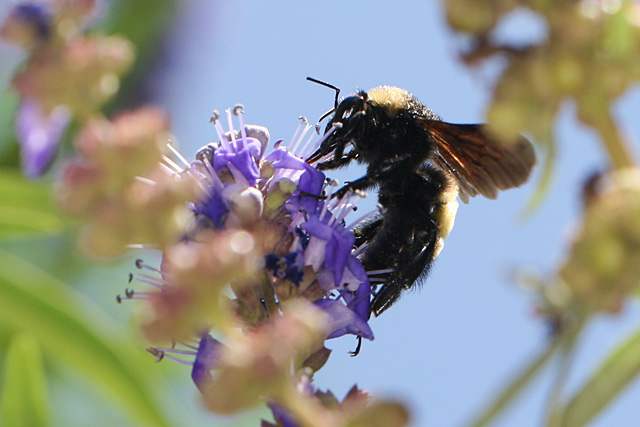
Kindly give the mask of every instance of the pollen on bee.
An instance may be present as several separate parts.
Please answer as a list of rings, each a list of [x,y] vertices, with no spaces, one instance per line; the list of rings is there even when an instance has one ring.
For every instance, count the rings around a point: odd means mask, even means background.
[[[368,97],[373,104],[384,106],[390,115],[397,115],[401,110],[405,109],[413,98],[411,94],[407,91],[398,87],[392,86],[379,86],[368,91]]]

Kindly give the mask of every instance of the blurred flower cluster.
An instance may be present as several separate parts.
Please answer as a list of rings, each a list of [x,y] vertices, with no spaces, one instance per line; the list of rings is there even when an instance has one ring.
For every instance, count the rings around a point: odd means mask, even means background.
[[[521,132],[530,133],[548,152],[546,169],[543,173],[539,195],[543,194],[550,180],[554,148],[552,126],[562,103],[569,100],[575,103],[579,120],[593,128],[598,133],[611,168],[588,181],[582,221],[565,261],[550,280],[535,279],[542,303],[539,311],[546,314],[553,323],[563,318],[585,319],[599,311],[618,312],[627,296],[640,284],[640,273],[633,266],[637,265],[637,226],[640,221],[635,204],[634,186],[630,184],[639,172],[629,143],[620,132],[611,114],[611,106],[615,99],[640,80],[640,6],[637,2],[617,0],[592,0],[545,2],[522,0],[479,2],[464,0],[448,0],[447,17],[451,27],[469,37],[469,44],[460,54],[467,65],[474,67],[495,58],[501,58],[505,65],[494,86],[493,99],[487,113],[488,122],[500,136],[511,137]],[[547,37],[527,45],[510,44],[496,41],[497,28],[515,11],[525,11],[544,24]]]
[[[306,162],[306,157],[327,135],[318,138],[304,119],[287,149],[279,139],[271,150],[269,131],[264,127],[244,124],[243,106],[225,111],[226,131],[217,111],[212,119],[218,138],[200,149],[190,162],[173,147],[169,116],[154,106],[147,106],[106,118],[99,109],[119,88],[119,77],[133,61],[132,46],[123,38],[87,33],[85,26],[95,9],[95,0],[58,0],[42,3],[23,3],[15,6],[0,30],[3,38],[26,49],[29,56],[11,84],[22,100],[16,118],[24,173],[32,178],[42,175],[51,164],[57,148],[66,131],[73,142],[74,153],[61,161],[55,172],[59,205],[80,222],[80,244],[86,252],[99,257],[117,256],[132,248],[150,248],[161,252],[163,261],[156,266],[137,260],[136,289],[129,289],[117,300],[140,300],[141,327],[148,340],[159,346],[148,349],[158,360],[166,358],[192,365],[192,377],[210,410],[229,415],[265,402],[271,408],[277,426],[310,425],[405,425],[408,419],[407,411],[395,401],[369,402],[369,395],[354,387],[342,401],[312,386],[313,374],[324,366],[331,352],[324,341],[348,334],[373,340],[369,319],[372,288],[366,271],[358,259],[352,229],[360,219],[347,226],[346,216],[356,208],[357,196],[331,197],[335,184]]]
[[[70,122],[74,118],[83,122],[98,114],[98,108],[118,91],[120,75],[128,69],[133,60],[133,46],[123,37],[85,33],[85,26],[94,12],[96,0],[52,0],[46,3],[38,2],[27,2],[16,5],[0,29],[0,37],[6,41],[24,48],[29,54],[28,60],[15,76],[12,85],[22,98],[15,121],[17,134],[21,144],[23,170],[27,176],[37,177],[43,174],[53,159],[57,148]]]
[[[547,151],[546,164],[532,207],[541,201],[551,182],[555,149],[553,125],[563,103],[572,102],[576,108],[578,120],[595,130],[606,156],[605,163],[585,182],[583,208],[563,259],[548,278],[537,273],[520,275],[521,283],[534,290],[537,300],[536,311],[551,327],[552,333],[548,348],[503,390],[476,425],[487,425],[517,393],[554,354],[562,360],[549,401],[547,424],[555,425],[584,425],[619,392],[637,372],[626,371],[622,354],[612,353],[590,380],[569,399],[561,394],[579,334],[598,313],[616,314],[637,294],[640,284],[640,211],[637,206],[640,195],[640,172],[630,142],[620,130],[612,114],[613,102],[640,81],[640,4],[634,1],[614,0],[542,1],[517,0],[478,2],[470,0],[446,0],[446,13],[450,27],[465,36],[466,44],[461,50],[461,59],[471,69],[488,63],[501,64],[501,72],[493,85],[493,98],[487,110],[487,119],[497,135],[509,138],[521,132],[533,135],[539,147]],[[526,44],[517,44],[499,36],[499,29],[516,13],[522,13],[544,29],[544,36]],[[635,337],[631,336],[619,351],[630,351]],[[579,141],[573,141],[572,155],[580,156]],[[593,405],[594,401],[604,402],[601,406]]]
[[[475,66],[496,57],[506,58],[506,65],[494,88],[494,97],[487,114],[489,122],[500,135],[512,136],[522,132],[532,133],[538,141],[550,143],[552,125],[561,103],[570,99],[576,103],[580,120],[606,135],[610,120],[609,105],[640,78],[640,5],[633,1],[611,0],[588,0],[547,2],[524,0],[477,2],[470,0],[448,0],[447,5],[447,18],[452,28],[471,37],[470,47],[461,54],[467,64]],[[496,42],[493,35],[500,23],[508,20],[511,12],[526,11],[542,21],[548,35],[543,40],[529,45],[518,45]],[[609,144],[614,164],[630,165],[615,148],[612,134],[604,142]]]

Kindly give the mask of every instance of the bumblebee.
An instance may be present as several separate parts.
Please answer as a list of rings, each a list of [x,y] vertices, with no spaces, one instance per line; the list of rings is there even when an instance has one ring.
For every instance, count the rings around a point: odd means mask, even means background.
[[[500,191],[519,186],[527,180],[535,163],[535,154],[531,144],[524,136],[509,142],[498,141],[485,126],[477,124],[453,124],[445,122],[406,90],[391,86],[381,86],[367,91],[361,91],[338,102],[339,89],[309,77],[313,81],[337,90],[335,106],[325,117],[332,114],[325,132],[332,132],[306,161],[311,164],[316,163],[319,170],[334,170],[355,161],[367,165],[367,172],[363,177],[347,183],[335,195],[339,198],[348,191],[366,190],[377,187],[380,213],[354,229],[357,246],[362,246],[360,258],[366,271],[381,270],[381,286],[374,294],[370,310],[377,316],[390,307],[403,293],[425,278],[434,260],[444,246],[444,240],[452,229],[458,206],[457,195],[464,202],[479,194],[494,200]]]

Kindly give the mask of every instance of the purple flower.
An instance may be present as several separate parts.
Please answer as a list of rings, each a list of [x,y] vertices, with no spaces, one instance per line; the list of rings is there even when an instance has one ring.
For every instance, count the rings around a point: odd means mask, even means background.
[[[349,260],[355,239],[354,235],[341,224],[335,221],[332,226],[322,220],[317,215],[309,218],[309,220],[301,225],[304,230],[308,232],[311,237],[309,245],[305,254],[310,260],[319,257],[324,258],[324,269],[332,273],[334,281],[334,287],[339,287],[342,283],[343,274]]]
[[[317,212],[321,202],[319,197],[322,193],[324,187],[325,175],[286,149],[281,147],[272,152],[265,157],[266,161],[272,162],[272,167],[279,171],[277,178],[287,178],[299,184],[296,191],[290,198],[288,204],[288,210],[291,212],[304,211],[302,212],[313,213]]]
[[[374,338],[371,330],[366,320],[348,307],[338,300],[330,299],[326,298],[315,302],[314,304],[328,314],[330,321],[328,325],[328,329],[329,333],[327,339],[335,338],[347,334],[353,334],[371,340]]]
[[[233,165],[231,166],[240,172],[250,186],[255,186],[257,180],[260,176],[257,162],[259,159],[262,145],[260,141],[254,138],[247,137],[246,139],[242,138],[227,143],[217,148],[213,154],[213,165],[216,172],[220,171],[223,167]],[[231,168],[233,174],[233,169]]]
[[[225,220],[228,214],[229,210],[221,193],[217,195],[213,186],[209,186],[207,190],[210,194],[206,198],[193,206],[192,209],[197,218],[205,217],[211,221],[215,228],[219,229],[223,228]],[[200,221],[201,224],[204,221]]]
[[[362,319],[368,319],[371,313],[370,304],[370,299],[372,291],[368,279],[361,282],[356,293],[345,290],[340,290],[340,294],[349,308],[358,316]],[[357,263],[364,272],[364,269],[358,260]]]
[[[51,162],[61,139],[68,125],[70,118],[70,114],[67,108],[63,106],[58,106],[47,115],[34,99],[25,99],[19,107],[16,118],[16,132],[21,144],[22,154],[22,168],[25,175],[31,178],[37,178],[43,174]]]
[[[194,382],[200,391],[204,392],[208,384],[212,381],[211,370],[216,368],[220,357],[220,352],[223,347],[222,343],[207,334],[202,337],[199,344],[196,357],[192,369],[191,376]]]

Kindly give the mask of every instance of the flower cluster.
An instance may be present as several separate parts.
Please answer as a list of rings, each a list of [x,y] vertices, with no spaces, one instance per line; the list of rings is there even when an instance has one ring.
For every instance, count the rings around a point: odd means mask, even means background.
[[[57,148],[72,117],[84,121],[98,112],[99,107],[118,91],[120,75],[125,72],[133,60],[133,48],[126,39],[116,36],[90,35],[85,32],[85,25],[93,13],[96,0],[52,0],[46,3],[25,2],[15,6],[0,29],[0,36],[6,41],[26,49],[29,55],[27,62],[15,76],[11,85],[20,94],[21,102],[16,118],[16,133],[22,146],[22,166],[26,176],[37,177],[44,173],[54,157]]]
[[[176,177],[190,176],[203,192],[188,204],[191,216],[179,240],[164,247],[162,265],[157,269],[138,261],[138,267],[147,271],[135,277],[154,287],[154,292],[128,291],[117,299],[144,299],[147,304],[142,321],[145,334],[153,342],[180,342],[181,346],[151,348],[151,352],[161,358],[192,354],[192,376],[210,409],[220,413],[232,413],[248,408],[265,399],[276,407],[292,411],[299,417],[300,399],[315,407],[319,403],[312,393],[292,393],[301,379],[309,377],[324,365],[331,351],[324,347],[324,340],[351,334],[361,338],[374,339],[368,323],[372,290],[367,274],[354,252],[355,237],[344,220],[357,202],[350,193],[340,200],[331,197],[334,184],[304,159],[315,135],[307,136],[312,126],[302,122],[288,149],[279,140],[272,151],[267,153],[270,137],[267,128],[244,124],[242,106],[225,111],[230,130],[225,131],[216,112],[212,120],[219,140],[200,148],[193,163],[184,161],[181,170],[172,169]],[[239,130],[233,130],[233,115],[239,121]]]
[[[1,37],[28,50],[28,58],[11,83],[21,99],[15,127],[21,144],[23,170],[28,177],[39,177],[47,170],[72,120],[78,122],[73,140],[74,155],[59,164],[58,201],[66,212],[82,221],[80,244],[90,255],[115,256],[132,247],[154,248],[162,253],[161,265],[155,267],[138,260],[135,278],[153,289],[128,290],[117,300],[143,300],[142,329],[149,341],[159,345],[172,341],[173,345],[148,349],[159,359],[168,358],[192,365],[192,378],[210,410],[227,415],[265,403],[272,409],[277,425],[404,425],[407,421],[406,409],[394,402],[369,403],[368,395],[354,388],[341,403],[329,392],[320,392],[311,385],[313,374],[323,367],[331,353],[324,341],[348,334],[367,339],[374,339],[369,323],[372,285],[359,259],[353,229],[360,221],[347,225],[347,216],[357,205],[357,196],[331,197],[335,184],[305,160],[330,133],[316,140],[306,119],[300,124],[288,148],[278,140],[269,152],[270,134],[265,127],[244,124],[242,106],[226,111],[227,132],[217,112],[212,119],[218,140],[199,149],[193,162],[186,160],[171,144],[169,117],[160,109],[148,106],[106,118],[98,110],[118,89],[120,76],[133,61],[132,47],[125,39],[86,33],[85,26],[95,7],[95,0],[52,0],[45,3],[23,3],[15,7],[0,30]]]
[[[536,287],[541,297],[538,311],[551,321],[554,330],[563,326],[569,316],[584,316],[601,312],[613,314],[621,311],[628,296],[632,294],[637,287],[640,280],[640,226],[638,222],[640,215],[640,171],[636,168],[628,168],[606,174],[598,174],[588,180],[585,186],[585,217],[573,233],[570,250],[554,277],[546,285],[542,279]]]

